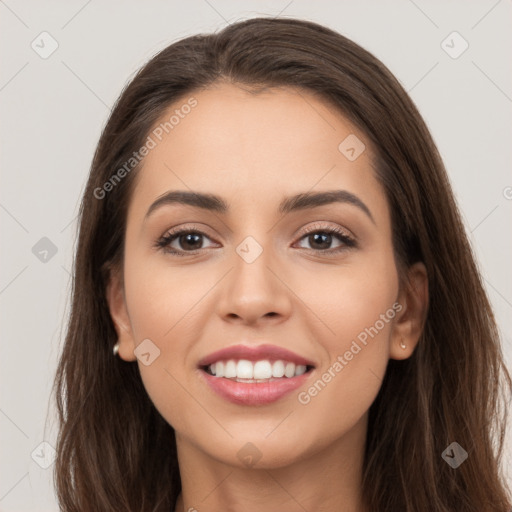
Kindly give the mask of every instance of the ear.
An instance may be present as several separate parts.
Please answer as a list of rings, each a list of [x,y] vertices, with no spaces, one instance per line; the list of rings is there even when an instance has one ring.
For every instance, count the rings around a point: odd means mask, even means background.
[[[395,318],[390,343],[390,358],[399,360],[405,359],[411,356],[415,349],[423,331],[427,314],[429,297],[428,282],[428,277],[425,265],[421,261],[413,265],[408,269],[406,278],[398,297],[398,304],[402,306]]]
[[[109,280],[106,289],[106,299],[108,303],[110,314],[116,329],[119,345],[118,357],[126,361],[135,361],[136,357],[134,353],[136,346],[126,305],[124,290],[124,285],[122,271],[117,268],[111,268],[109,275]]]

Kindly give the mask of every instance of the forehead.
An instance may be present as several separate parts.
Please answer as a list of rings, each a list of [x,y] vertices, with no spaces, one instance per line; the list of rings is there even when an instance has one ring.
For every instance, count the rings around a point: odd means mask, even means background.
[[[144,159],[135,184],[134,208],[143,207],[168,190],[174,189],[213,192],[239,199],[240,204],[276,201],[291,193],[340,188],[363,194],[370,202],[382,201],[382,190],[375,178],[372,150],[366,136],[328,103],[312,93],[290,88],[274,88],[255,93],[233,84],[218,84],[208,89],[190,93],[166,109],[149,134],[153,146]]]

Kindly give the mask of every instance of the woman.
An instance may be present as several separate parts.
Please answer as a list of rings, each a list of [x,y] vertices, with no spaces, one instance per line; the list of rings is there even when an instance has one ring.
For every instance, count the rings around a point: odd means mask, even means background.
[[[217,34],[189,37],[168,46],[142,68],[121,95],[100,138],[82,203],[71,316],[55,384],[61,426],[57,445],[56,486],[63,511],[240,511],[510,511],[511,500],[500,471],[506,397],[512,382],[503,362],[497,329],[440,156],[413,102],[385,66],[362,48],[334,31],[305,20],[256,18],[231,25]]]

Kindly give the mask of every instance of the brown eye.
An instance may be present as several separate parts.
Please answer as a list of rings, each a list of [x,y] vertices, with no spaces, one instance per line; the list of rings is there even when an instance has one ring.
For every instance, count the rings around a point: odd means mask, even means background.
[[[307,239],[311,247],[311,248],[321,250],[329,249],[333,241],[333,236],[326,232],[318,232],[313,234],[307,235]]]
[[[202,246],[205,238],[209,240],[209,237],[204,233],[196,230],[186,229],[176,231],[167,234],[157,241],[156,246],[162,249],[166,252],[177,255],[184,255],[187,253],[193,254],[197,251],[206,248]]]
[[[180,235],[175,239],[179,241],[178,242],[182,249],[189,249],[193,250],[201,248],[202,242],[201,238],[203,235],[199,233],[190,233]]]
[[[307,241],[310,247],[303,247],[303,248],[317,252],[336,253],[348,248],[355,247],[357,242],[345,232],[338,228],[332,227],[312,226],[314,227],[306,232],[301,239]],[[334,247],[331,246],[336,241],[339,243]]]

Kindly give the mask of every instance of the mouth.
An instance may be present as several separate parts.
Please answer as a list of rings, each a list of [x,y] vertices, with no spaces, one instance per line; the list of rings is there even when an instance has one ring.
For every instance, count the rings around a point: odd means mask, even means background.
[[[222,378],[244,383],[263,383],[270,382],[281,379],[288,379],[302,375],[311,371],[315,367],[311,365],[296,364],[290,361],[282,360],[271,361],[267,359],[255,361],[246,360],[242,359],[238,360],[231,359],[229,360],[218,361],[209,365],[205,365],[200,368],[209,375],[219,378]]]
[[[285,349],[269,345],[263,345],[254,347],[239,345],[213,353],[200,361],[199,368],[203,377],[210,388],[224,399],[240,405],[262,405],[277,401],[305,383],[315,369],[315,365],[310,361]]]

